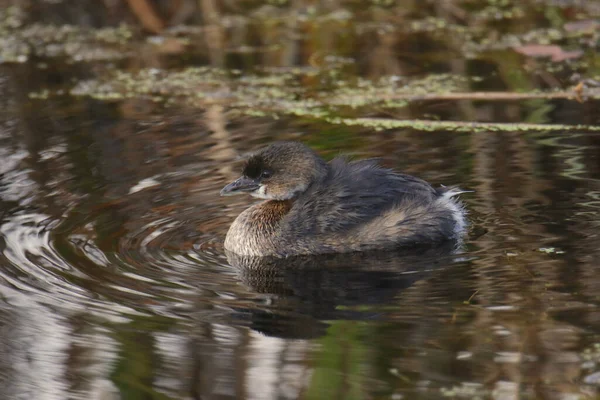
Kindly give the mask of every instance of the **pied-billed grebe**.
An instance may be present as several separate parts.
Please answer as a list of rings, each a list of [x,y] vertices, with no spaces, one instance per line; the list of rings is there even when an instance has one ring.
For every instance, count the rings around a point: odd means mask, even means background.
[[[266,200],[249,208],[240,214],[231,226],[225,240],[225,248],[237,254],[249,256],[284,256],[391,249],[416,245],[431,244],[460,239],[466,225],[463,207],[453,197],[461,192],[457,189],[435,188],[421,179],[382,168],[373,160],[349,162],[344,158],[336,158],[328,164],[307,146],[296,142],[277,142],[255,153],[247,161],[241,177],[223,188],[220,195],[246,193]]]

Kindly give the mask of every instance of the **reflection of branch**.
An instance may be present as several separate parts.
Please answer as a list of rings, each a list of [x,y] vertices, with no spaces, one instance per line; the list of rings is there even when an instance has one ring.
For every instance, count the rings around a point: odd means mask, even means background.
[[[148,0],[127,0],[128,4],[132,11],[139,20],[144,27],[146,29],[154,33],[160,33],[164,28],[164,23],[156,13],[152,7],[148,2]]]
[[[223,65],[224,61],[224,52],[225,44],[224,29],[220,23],[219,9],[218,9],[216,0],[200,0],[200,4],[205,24],[205,35],[207,47],[208,47],[211,61],[211,65],[219,67]]]
[[[232,173],[232,169],[229,161],[235,158],[236,154],[231,145],[231,135],[225,126],[227,122],[224,114],[224,110],[222,106],[214,105],[207,108],[206,113],[204,114],[207,127],[212,131],[211,136],[216,140],[216,144],[213,148],[210,154],[210,157],[218,161],[228,161],[221,166],[220,170],[225,176],[229,177]]]

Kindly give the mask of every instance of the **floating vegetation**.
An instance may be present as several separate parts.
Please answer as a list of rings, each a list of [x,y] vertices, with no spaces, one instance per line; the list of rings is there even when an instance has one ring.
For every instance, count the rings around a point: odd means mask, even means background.
[[[41,87],[28,94],[31,99],[43,100],[58,95],[88,96],[101,101],[117,101],[139,97],[168,105],[185,104],[200,108],[218,104],[248,115],[277,117],[286,115],[344,126],[355,126],[377,130],[410,128],[424,131],[443,130],[462,132],[499,131],[597,131],[596,127],[542,124],[447,121],[447,117],[428,110],[411,116],[411,107],[442,102],[478,105],[484,102],[520,102],[540,100],[527,108],[520,121],[546,122],[556,99],[583,102],[600,98],[600,88],[590,83],[598,73],[595,69],[600,32],[596,8],[585,1],[539,1],[527,7],[516,1],[454,1],[450,11],[432,16],[417,12],[417,6],[394,1],[370,2],[368,12],[358,2],[347,0],[340,8],[317,5],[297,7],[286,1],[220,7],[219,18],[204,26],[179,25],[162,28],[147,37],[131,25],[94,29],[82,26],[30,23],[23,8],[9,7],[0,18],[0,64],[23,63],[33,59],[47,66],[53,59],[70,64],[84,62],[100,66],[84,79],[70,81],[67,87]],[[423,46],[407,62],[397,49],[410,48],[415,43]],[[461,61],[460,69],[441,67],[450,55]],[[474,59],[490,65],[489,71],[482,74],[470,64]],[[207,60],[216,67],[196,67],[198,59]],[[526,25],[536,18],[545,18],[547,23]],[[544,8],[548,3],[556,7],[551,16]],[[411,72],[404,64],[416,65],[417,72]],[[505,81],[501,87],[495,74]],[[559,19],[555,14],[568,9]]]
[[[377,130],[408,128],[425,131],[436,131],[443,130],[460,132],[505,131],[521,132],[534,131],[600,131],[600,127],[579,125],[442,121],[361,117],[361,110],[368,110],[374,106],[402,108],[411,102],[429,99],[518,100],[537,98],[577,98],[576,92],[548,92],[521,94],[517,93],[483,93],[453,92],[467,85],[469,81],[463,77],[448,75],[432,75],[423,79],[410,79],[395,77],[386,77],[373,82],[360,78],[352,83],[344,81],[337,82],[337,89],[331,90],[326,89],[309,91],[300,84],[302,76],[284,73],[266,76],[242,75],[238,72],[202,67],[173,72],[155,69],[148,69],[133,73],[118,71],[105,79],[82,81],[69,92],[76,96],[88,96],[96,99],[109,101],[140,97],[145,97],[153,101],[169,103],[180,102],[199,107],[217,104],[240,110],[247,115],[260,116],[290,115],[321,120],[330,124],[371,128]],[[354,110],[353,117],[340,117],[339,106],[348,106]],[[48,97],[48,92],[43,92],[36,97]]]
[[[282,100],[293,100],[295,96],[295,89],[286,85],[286,76],[265,78],[246,75],[240,78],[239,72],[205,67],[199,68],[187,68],[181,71],[169,72],[158,69],[145,69],[135,73],[118,71],[104,79],[89,80],[78,83],[69,93],[76,96],[87,96],[103,100],[124,99],[145,96],[166,101],[176,99],[200,106],[217,103],[235,106],[236,105],[247,106],[271,103]]]
[[[91,29],[68,25],[54,26],[37,24],[21,27],[22,22],[20,18],[21,14],[16,7],[10,7],[3,20],[0,20],[0,63],[22,63],[28,61],[31,57],[56,58],[60,57],[65,58],[72,62],[107,61],[122,59],[131,56],[130,49],[126,45],[133,36],[132,30],[125,25],[114,28]]]
[[[338,9],[324,6],[296,7],[286,1],[269,6],[256,2],[255,6],[248,4],[231,8],[223,6],[224,11],[212,22],[209,30],[206,26],[177,25],[167,28],[146,40],[145,44],[157,46],[166,52],[180,54],[184,51],[207,52],[212,45],[205,42],[211,31],[217,29],[223,38],[231,37],[231,43],[226,43],[228,53],[252,52],[260,50],[253,42],[253,35],[261,35],[261,51],[276,53],[285,48],[290,36],[305,40],[315,40],[320,48],[320,42],[340,43],[339,49],[325,48],[324,56],[349,56],[344,49],[364,40],[373,34],[400,37],[405,36],[408,43],[416,35],[423,35],[454,52],[474,58],[479,58],[492,51],[508,50],[527,45],[558,45],[567,49],[597,50],[600,37],[597,19],[599,7],[588,1],[539,1],[536,7],[527,8],[515,1],[467,2],[457,0],[451,9],[457,16],[417,18],[410,13],[412,7],[397,1],[370,2],[374,14],[364,13],[364,6],[349,1]],[[47,57],[63,56],[74,62],[107,61],[136,56],[137,47],[144,40],[137,30],[127,25],[111,28],[94,29],[72,25],[27,24],[27,14],[22,7],[7,7],[0,19],[0,63],[24,62],[32,56]],[[549,17],[545,6],[550,4],[558,9],[570,7],[569,14],[577,19],[553,18],[547,28],[513,29],[524,19]],[[316,39],[326,34],[332,37],[325,41]],[[494,25],[501,20],[505,23],[504,28]],[[391,12],[374,12],[383,8]],[[582,20],[579,15],[585,15],[588,19]],[[248,36],[239,36],[244,31]]]
[[[491,394],[489,390],[484,387],[484,385],[477,383],[470,383],[466,382],[449,388],[441,388],[440,391],[441,395],[445,398],[464,399],[482,399],[489,398],[490,394]]]
[[[350,126],[355,126],[368,127],[377,130],[383,130],[405,128],[409,128],[424,131],[444,131],[467,132],[477,133],[478,132],[517,132],[540,131],[591,131],[600,132],[600,126],[578,125],[546,124],[510,123],[460,122],[462,121],[437,121],[415,120],[402,120],[378,118],[328,118],[327,121],[333,124],[340,124]]]
[[[421,79],[415,79],[411,80],[396,76],[384,77],[376,81],[371,81],[360,77],[356,83],[352,85],[345,81],[337,81],[337,88],[330,93],[322,93],[323,102],[333,106],[348,106],[354,108],[370,105],[381,104],[385,106],[402,107],[406,105],[407,101],[431,94],[443,94],[461,90],[467,86],[469,79],[462,76],[446,74],[433,74]],[[403,103],[390,103],[394,101],[406,101]]]

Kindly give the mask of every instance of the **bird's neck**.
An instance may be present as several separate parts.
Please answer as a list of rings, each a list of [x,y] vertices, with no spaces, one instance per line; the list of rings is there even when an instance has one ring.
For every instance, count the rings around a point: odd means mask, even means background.
[[[232,224],[225,240],[225,245],[226,249],[242,255],[247,255],[251,256],[260,255],[268,250],[272,253],[274,249],[274,238],[281,221],[292,207],[293,200],[268,200],[255,205],[242,212]]]

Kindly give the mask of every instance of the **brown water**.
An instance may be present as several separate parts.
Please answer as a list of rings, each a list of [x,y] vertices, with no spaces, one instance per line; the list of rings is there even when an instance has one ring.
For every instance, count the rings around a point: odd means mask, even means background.
[[[0,399],[437,399],[441,398],[546,399],[585,399],[600,396],[600,147],[598,103],[563,100],[504,101],[418,101],[396,111],[392,106],[340,107],[339,116],[440,119],[453,121],[528,122],[589,126],[575,130],[474,129],[465,131],[352,127],[297,113],[270,114],[221,102],[165,102],[135,94],[114,100],[67,94],[69,90],[122,64],[100,61],[77,63],[63,56],[0,65]],[[239,173],[239,155],[281,138],[304,141],[329,159],[340,152],[359,157],[382,157],[382,164],[438,184],[459,185],[474,192],[462,195],[471,223],[463,254],[349,255],[253,264],[225,254],[222,242],[231,221],[253,201],[247,197],[219,198],[218,191]],[[503,62],[456,57],[433,64],[417,63],[425,49],[408,47],[396,55],[413,64],[411,76],[435,71],[483,77],[467,90],[511,89],[507,78],[497,78]],[[294,74],[290,81],[297,98],[332,90],[328,67],[306,72],[308,61],[301,56],[279,67]],[[340,71],[346,82],[402,72],[387,64],[367,66],[378,58],[359,42],[339,52],[356,56],[356,67]],[[223,63],[226,71],[238,67],[242,79],[279,63],[262,58],[246,59],[230,48]],[[216,64],[208,54],[209,62],[198,56],[161,59],[161,69]],[[228,83],[212,81],[211,96],[229,91]],[[155,59],[132,62],[158,68]],[[126,71],[137,71],[139,67],[128,62]],[[43,88],[52,91],[50,96],[39,96]]]

